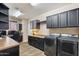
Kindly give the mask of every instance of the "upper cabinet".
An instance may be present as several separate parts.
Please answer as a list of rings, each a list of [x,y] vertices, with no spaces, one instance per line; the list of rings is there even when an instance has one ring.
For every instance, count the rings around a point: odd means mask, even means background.
[[[9,29],[9,14],[8,16],[9,12],[8,13],[9,8],[8,7],[1,3],[0,4],[0,30],[5,30]]]
[[[50,16],[47,17],[47,28],[49,28],[48,26],[50,25],[50,28],[59,28],[70,27],[78,27],[79,25],[79,9],[77,9],[79,8],[75,9],[64,12]]]
[[[31,22],[31,28],[34,29],[40,29],[40,21],[38,20],[34,20],[32,21]]]
[[[48,16],[46,22],[47,20],[47,28],[51,28],[52,26],[52,22],[51,24],[52,20],[52,17],[50,16]]]
[[[8,16],[8,10],[9,8],[3,4],[1,2],[0,5],[0,13],[4,14],[4,15]]]
[[[55,28],[59,27],[58,23],[59,25],[58,20],[59,22],[58,18],[58,14],[56,14],[51,17],[52,19],[52,27]]]
[[[52,15],[47,17],[47,28],[55,28],[59,27],[58,22],[58,14],[54,14],[56,15]]]
[[[63,27],[61,28],[66,27],[67,27],[67,26],[68,14],[67,16],[68,12],[62,12],[64,13],[60,13],[59,16],[59,27]]]
[[[68,26],[71,27],[75,26],[79,26],[78,24],[79,18],[78,19],[79,15],[79,10],[77,9],[72,10],[68,11]]]

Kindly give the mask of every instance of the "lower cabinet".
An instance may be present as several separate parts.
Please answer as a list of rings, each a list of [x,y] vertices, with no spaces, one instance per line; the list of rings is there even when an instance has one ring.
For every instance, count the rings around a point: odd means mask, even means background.
[[[22,40],[23,36],[13,35],[15,36],[10,37],[13,39],[18,42],[22,42]]]
[[[0,51],[0,56],[19,56],[19,46],[18,46],[4,50]]]
[[[23,37],[19,31],[9,31],[8,34],[10,37],[10,38],[11,38],[18,42],[22,42],[22,39]],[[11,35],[12,36],[10,36],[10,35]]]
[[[44,51],[44,38],[34,37],[33,36],[29,36],[28,39],[28,41],[29,45],[33,46],[43,51]]]

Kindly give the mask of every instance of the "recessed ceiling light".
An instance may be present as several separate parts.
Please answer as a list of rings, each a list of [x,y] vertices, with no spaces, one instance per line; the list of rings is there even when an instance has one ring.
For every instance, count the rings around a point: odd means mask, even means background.
[[[23,15],[24,15],[19,9],[18,7],[15,7],[16,12],[12,15],[16,17]]]
[[[29,3],[33,6],[36,6],[40,3]]]
[[[18,12],[15,12],[13,16],[17,17],[22,15],[24,14],[20,11],[16,11]]]

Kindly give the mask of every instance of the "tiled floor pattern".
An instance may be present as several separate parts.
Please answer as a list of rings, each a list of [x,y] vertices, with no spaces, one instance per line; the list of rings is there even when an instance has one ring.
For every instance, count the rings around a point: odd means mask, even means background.
[[[30,46],[27,42],[23,42],[21,43],[20,44],[20,56],[45,56],[43,51],[40,50],[32,46]]]

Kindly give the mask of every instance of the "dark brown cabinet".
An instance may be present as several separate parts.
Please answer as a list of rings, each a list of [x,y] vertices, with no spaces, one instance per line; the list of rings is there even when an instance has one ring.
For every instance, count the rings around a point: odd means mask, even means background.
[[[22,42],[22,40],[23,36],[21,32],[17,31],[8,31],[8,33],[9,37],[13,39],[18,42]]]
[[[40,29],[40,23],[39,22],[41,21],[37,20],[35,20],[31,21],[31,25],[30,23],[32,29]]]
[[[0,3],[0,13],[1,13],[7,16],[8,14],[8,10],[9,8],[2,3]]]
[[[49,16],[47,18],[47,28],[51,28],[52,26],[52,22],[51,24],[52,20],[52,18],[53,17]]]
[[[54,15],[52,15],[47,17],[47,28],[55,28],[59,27],[58,23],[59,25],[58,20],[58,14]]]
[[[28,41],[29,45],[30,45],[39,49],[43,51],[44,51],[44,38],[35,37],[31,36],[28,36]]]
[[[79,21],[78,16],[79,18],[79,10],[77,9],[72,10],[68,11],[68,27],[79,26],[78,21]]]
[[[1,2],[0,5],[0,30],[5,30],[9,29],[9,14],[8,16],[9,11],[8,13],[9,8],[3,4]]]
[[[46,17],[48,18],[47,20],[47,28],[49,28],[48,26],[50,26],[50,28],[54,28],[58,28],[67,27],[67,18],[68,20],[67,16],[68,18],[67,12],[62,12],[64,13],[61,13],[50,16]],[[49,17],[50,17],[51,18],[49,18]]]
[[[56,28],[59,27],[58,22],[59,21],[58,18],[58,14],[57,14],[55,15],[54,15],[50,18],[52,18],[52,28]]]
[[[0,30],[5,30],[9,28],[9,24],[4,22],[0,22]]]
[[[78,27],[79,25],[79,8],[78,8],[76,9],[75,9],[64,12],[50,16],[47,17],[47,28],[60,28],[71,27]],[[49,26],[50,26],[51,27],[49,27]]]
[[[59,16],[59,27],[67,27],[67,23],[68,17],[68,12],[62,12],[64,13],[60,13]]]

